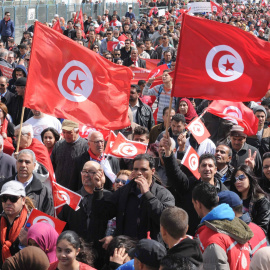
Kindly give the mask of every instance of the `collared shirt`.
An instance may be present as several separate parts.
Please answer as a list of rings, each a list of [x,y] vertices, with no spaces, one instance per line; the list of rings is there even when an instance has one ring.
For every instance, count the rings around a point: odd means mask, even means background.
[[[2,97],[4,97],[6,95],[7,91],[4,92],[4,93],[0,95]]]
[[[25,189],[30,183],[31,183],[33,179],[33,174],[32,177],[27,181],[23,183],[22,183]],[[15,180],[20,182],[17,178],[17,174],[15,177]]]
[[[129,105],[133,114],[133,121],[136,122],[137,116],[137,111],[140,106],[139,101],[137,101],[136,105],[133,106],[133,107],[130,105]]]

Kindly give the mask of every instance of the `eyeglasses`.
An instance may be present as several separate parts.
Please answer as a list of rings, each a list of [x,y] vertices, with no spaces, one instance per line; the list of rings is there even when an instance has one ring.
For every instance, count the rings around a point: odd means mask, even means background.
[[[97,173],[96,172],[84,170],[82,170],[81,173],[85,175],[88,174],[93,176]]]
[[[116,54],[116,53],[113,55],[118,55],[119,56],[121,54]]]
[[[239,181],[242,181],[247,178],[246,177],[244,174],[242,174],[236,177],[235,176],[235,181],[236,183],[239,179]]]
[[[106,35],[112,35],[112,33],[106,33]]]
[[[5,87],[5,84],[0,84],[1,87]]]
[[[166,37],[162,37],[162,39],[168,39]]]
[[[0,197],[1,201],[2,202],[6,203],[7,201],[8,200],[13,203],[15,203],[19,200],[20,196],[5,195],[4,195]]]
[[[112,58],[113,57],[109,57],[107,58],[106,56],[106,59],[111,60]]]
[[[104,140],[92,141],[91,139],[90,141],[97,145],[100,144],[98,143],[104,144]]]
[[[118,179],[119,178],[115,179],[115,183],[119,184],[121,182],[124,186],[126,184],[126,180]]]

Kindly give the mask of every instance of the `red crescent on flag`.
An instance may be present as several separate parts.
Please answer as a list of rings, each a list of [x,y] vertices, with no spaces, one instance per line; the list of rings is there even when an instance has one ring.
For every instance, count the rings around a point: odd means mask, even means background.
[[[62,81],[63,88],[64,88],[67,93],[72,95],[75,96],[82,96],[80,95],[75,93],[71,91],[67,85],[67,81],[70,75],[73,71],[77,70],[82,71],[85,75],[85,72],[81,68],[77,66],[72,66],[74,67],[70,67],[64,75]]]
[[[217,75],[221,77],[231,77],[227,75],[224,75],[224,74],[220,72],[218,65],[220,58],[225,55],[233,55],[231,56],[235,57],[231,52],[227,51],[221,51],[217,53],[216,54],[213,59],[212,64],[213,70],[216,74]]]

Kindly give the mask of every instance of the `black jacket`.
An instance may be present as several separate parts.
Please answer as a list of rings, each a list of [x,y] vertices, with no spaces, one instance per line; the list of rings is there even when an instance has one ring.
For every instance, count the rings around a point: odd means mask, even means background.
[[[63,34],[68,37],[72,39],[74,39],[76,36],[76,30],[75,29],[69,30],[71,29],[67,29],[65,30],[64,30]]]
[[[124,47],[120,49],[121,54],[121,58],[123,61],[128,58],[130,58],[131,53],[131,49],[132,49],[131,47],[129,51],[126,51],[125,47]]]
[[[134,64],[130,57],[128,58],[126,58],[123,63],[123,65],[128,67]],[[142,59],[139,58],[138,61],[138,66],[141,68],[146,68],[146,61]]]
[[[14,95],[15,94],[11,93],[8,89],[6,93],[2,98],[1,96],[1,102],[3,103],[8,107],[10,103],[12,98]]]
[[[54,214],[54,208],[52,194],[49,190],[45,185],[41,183],[41,181],[37,179],[37,178],[33,173],[33,179],[30,184],[27,185],[25,189],[26,193],[26,196],[30,197],[32,200],[36,208],[41,211],[49,215],[53,216]],[[16,175],[16,174],[1,183],[0,184],[0,191],[2,187],[2,186],[9,181],[14,180]],[[0,210],[2,213],[2,203],[0,206]]]
[[[200,248],[200,243],[198,239],[192,239],[188,237],[184,239],[180,242],[180,243],[174,246],[170,249],[167,251],[167,255],[175,255],[180,257],[184,257],[188,259],[190,261],[197,267],[198,267],[203,264],[203,259],[202,254]]]
[[[136,119],[133,119],[134,122],[141,126],[143,126],[147,128],[150,132],[151,128],[155,125],[155,122],[151,108],[147,105],[143,103],[139,98],[138,100],[140,107],[138,107],[136,117]]]
[[[84,165],[87,161],[90,161],[90,156],[87,150],[84,153],[76,158],[74,162],[74,166],[73,183],[77,184],[74,186],[72,190],[77,190],[81,189],[82,185],[81,174],[82,169]],[[110,156],[107,157],[107,158],[110,164],[112,171],[116,174],[119,172],[120,168],[119,164],[119,160],[117,158]],[[112,188],[112,183],[110,179],[106,176],[106,181],[104,187],[106,189],[111,190]]]
[[[16,173],[16,160],[12,157],[7,154],[3,153],[3,151],[1,151],[0,154],[0,181],[3,181]]]
[[[171,189],[175,190],[174,195],[175,193],[176,206],[183,208],[187,212],[189,216],[189,227],[188,234],[192,235],[194,236],[198,224],[199,224],[200,220],[193,206],[192,201],[192,191],[195,186],[201,182],[201,179],[197,180],[194,176],[188,177],[178,165],[177,161],[173,153],[169,157],[163,156],[163,159],[167,177],[168,179],[168,185]],[[216,186],[217,192],[219,192],[227,189],[218,178],[215,177]]]
[[[270,198],[270,180],[269,180],[263,175],[264,176],[260,179],[259,184],[260,186],[268,195]]]
[[[160,235],[160,217],[163,210],[168,207],[175,205],[175,200],[171,193],[165,188],[154,181],[150,188],[150,191],[144,194],[138,199],[137,195],[133,193],[137,185],[133,180],[116,191],[107,199],[104,200],[103,191],[95,191],[92,205],[95,216],[109,220],[116,216],[116,229],[115,236],[124,234],[133,237],[135,235],[130,235],[125,232],[130,228],[134,228],[134,224],[131,224],[132,220],[127,217],[133,216],[137,223],[135,226],[137,226],[137,238],[142,239],[147,237],[147,232],[150,231],[151,240],[152,239],[162,242],[162,239]],[[135,198],[139,200],[139,204],[137,209],[133,208],[131,213],[132,200]]]

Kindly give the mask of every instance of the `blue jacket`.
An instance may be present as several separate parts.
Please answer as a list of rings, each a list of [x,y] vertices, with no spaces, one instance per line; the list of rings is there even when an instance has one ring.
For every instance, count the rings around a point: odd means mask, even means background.
[[[220,220],[224,220],[224,219],[232,221],[235,217],[235,214],[232,209],[228,204],[226,204],[224,203],[219,205],[210,211],[206,216],[202,218],[201,223],[205,222],[203,221]]]
[[[7,21],[7,24],[3,18],[0,23],[0,31],[1,37],[6,37],[4,36],[10,37],[14,37],[14,34],[15,30],[14,32],[15,27],[14,26],[14,22],[11,20]]]

